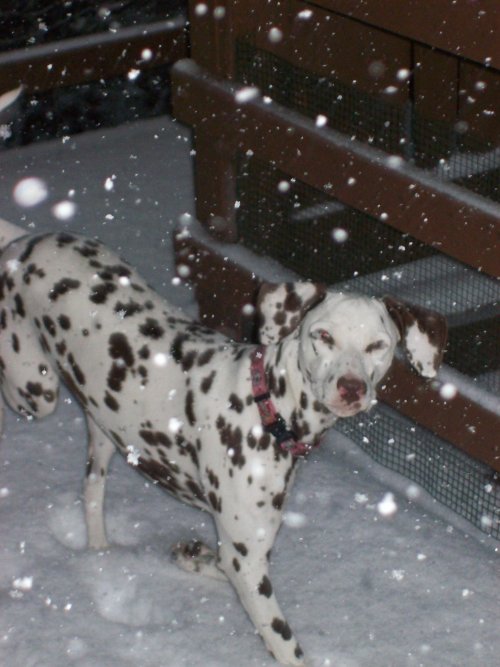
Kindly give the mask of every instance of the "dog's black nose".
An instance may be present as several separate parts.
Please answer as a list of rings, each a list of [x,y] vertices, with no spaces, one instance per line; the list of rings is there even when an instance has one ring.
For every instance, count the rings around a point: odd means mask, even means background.
[[[365,382],[358,378],[350,376],[343,376],[338,379],[337,386],[341,398],[348,404],[350,404],[360,400],[367,392],[367,386]]]

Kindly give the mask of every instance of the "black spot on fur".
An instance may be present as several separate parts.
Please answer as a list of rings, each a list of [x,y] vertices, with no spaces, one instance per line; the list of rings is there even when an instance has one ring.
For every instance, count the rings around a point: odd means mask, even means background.
[[[124,363],[118,364],[114,361],[108,374],[107,383],[108,387],[112,390],[117,392],[121,391],[122,385],[126,378],[127,374],[127,368]]]
[[[121,359],[129,367],[133,366],[134,362],[134,356],[133,351],[126,336],[122,333],[117,332],[112,334],[109,339],[109,354],[114,359]]]
[[[70,352],[68,355],[68,361],[71,367],[74,376],[79,385],[85,385],[86,381],[85,376],[83,372],[76,362],[72,354]]]
[[[64,356],[66,354],[67,346],[65,342],[66,341],[61,341],[55,344],[56,351],[60,356]],[[42,342],[42,347],[48,352],[50,352],[50,348],[47,341],[45,337],[43,335]]]
[[[142,359],[145,360],[149,359],[150,355],[150,350],[148,346],[144,344],[138,352],[138,356]]]
[[[77,240],[75,236],[72,235],[65,232],[60,232],[62,233],[57,234],[56,239],[57,244],[59,248],[61,248],[67,245],[69,245],[73,243]]]
[[[247,556],[248,554],[248,550],[246,546],[242,543],[233,543],[234,549],[243,556]]]
[[[60,296],[64,295],[71,290],[78,289],[81,285],[80,281],[69,278],[64,278],[54,284],[50,290],[48,296],[49,300],[55,302]]]
[[[277,634],[281,635],[284,640],[287,641],[291,639],[292,635],[290,628],[287,623],[283,620],[278,618],[274,618],[271,625],[273,629]]]
[[[171,346],[171,353],[173,358],[176,363],[181,363],[183,354],[182,348],[185,341],[189,339],[189,336],[184,333],[178,333],[173,342]]]
[[[98,242],[91,239],[86,239],[83,241],[83,245],[74,247],[74,251],[81,255],[83,257],[87,258],[91,258],[97,256],[98,252],[99,244]]]
[[[61,314],[58,318],[58,322],[60,326],[63,330],[69,330],[71,327],[71,323],[70,318],[63,314]]]
[[[184,354],[181,361],[181,365],[183,370],[187,372],[193,367],[195,361],[197,356],[197,351],[193,350]]]
[[[109,295],[116,291],[117,287],[111,282],[106,282],[92,287],[89,296],[90,301],[96,304],[105,304]]]
[[[229,397],[230,408],[238,413],[242,413],[244,408],[244,405],[242,400],[234,393],[232,393]]]
[[[238,572],[240,571],[240,565],[238,559],[234,558],[233,559],[232,564],[235,571]]]
[[[285,498],[285,494],[286,493],[282,492],[277,494],[273,497],[272,504],[275,509],[280,510],[282,509]]]
[[[14,295],[15,311],[20,317],[24,318],[26,314],[24,306],[24,303],[21,296],[18,294]]]
[[[115,304],[114,308],[114,312],[118,314],[123,318],[130,317],[138,313],[141,313],[144,309],[142,305],[130,299],[127,303],[124,303],[119,301]]]
[[[43,323],[45,327],[45,328],[52,337],[55,337],[57,332],[56,330],[56,326],[54,322],[48,315],[44,315],[42,318]]]
[[[200,388],[203,393],[207,393],[209,392],[216,374],[215,370],[211,372],[209,376],[205,377],[202,381],[200,385]]]
[[[223,512],[222,511],[222,498],[218,497],[213,490],[208,493],[208,498],[209,502],[213,509],[219,513]]]
[[[259,585],[258,589],[260,594],[266,596],[264,597],[270,598],[273,592],[273,590],[271,582],[269,578],[265,575],[264,575]]]
[[[117,400],[110,394],[106,390],[104,398],[104,402],[109,409],[115,412],[119,411],[120,407],[120,406]]]
[[[209,348],[203,352],[198,356],[198,366],[202,366],[208,363],[212,358],[215,353],[214,349]]]
[[[192,390],[188,390],[186,394],[185,405],[185,411],[188,421],[191,426],[194,426],[196,422],[196,419],[194,411],[194,395]]]
[[[152,446],[157,447],[163,446],[169,448],[172,446],[172,442],[168,435],[163,432],[158,431],[154,431],[146,429],[139,430],[139,436],[148,444]]]
[[[36,246],[48,236],[48,234],[44,234],[36,237],[31,238],[27,243],[24,251],[19,257],[19,261],[22,263],[26,262],[30,257]]]
[[[204,495],[203,491],[197,483],[193,480],[188,480],[186,484],[187,487],[192,493],[195,497],[196,498],[204,503],[206,503],[205,495]]]
[[[160,339],[164,334],[164,330],[157,320],[153,318],[147,318],[145,322],[139,326],[139,330],[141,334],[145,336],[154,340]]]
[[[41,279],[45,277],[45,272],[41,269],[37,268],[37,267],[34,263],[30,263],[26,268],[23,274],[23,282],[28,285],[31,284],[31,277],[35,276]]]
[[[26,386],[27,392],[33,396],[37,396],[38,397],[42,395],[43,391],[42,385],[39,383],[28,382]]]
[[[181,488],[177,480],[176,475],[178,473],[178,469],[175,465],[170,465],[168,461],[159,462],[152,460],[147,460],[141,457],[140,456],[138,466],[137,466],[139,470],[174,495],[178,496],[181,490]]]
[[[218,477],[212,469],[206,468],[206,471],[208,475],[208,478],[210,485],[217,489],[219,488],[219,479]]]
[[[12,348],[15,353],[19,353],[20,349],[20,345],[19,340],[17,334],[13,333],[11,337],[12,344]]]
[[[238,467],[242,468],[246,460],[242,450],[242,441],[243,439],[241,429],[238,427],[233,427],[233,425],[229,423],[220,415],[219,415],[216,421],[216,426],[219,432],[221,443],[231,450],[231,459],[233,464]]]
[[[68,388],[75,397],[80,403],[84,408],[88,403],[88,398],[85,393],[81,390],[80,386],[76,383],[72,375],[57,361],[57,366],[61,377]]]

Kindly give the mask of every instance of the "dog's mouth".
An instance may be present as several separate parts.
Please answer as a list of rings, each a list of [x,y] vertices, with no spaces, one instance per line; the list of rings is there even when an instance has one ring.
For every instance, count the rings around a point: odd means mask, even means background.
[[[340,397],[336,397],[334,400],[327,404],[328,409],[336,416],[342,418],[347,417],[351,417],[361,412],[367,412],[378,402],[372,398],[365,397],[349,402],[347,402]]]

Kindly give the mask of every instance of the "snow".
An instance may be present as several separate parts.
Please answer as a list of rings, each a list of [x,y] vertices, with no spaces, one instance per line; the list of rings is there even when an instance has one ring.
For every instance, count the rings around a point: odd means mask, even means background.
[[[64,392],[56,413],[41,422],[25,421],[6,411],[5,430],[0,445],[0,664],[9,667],[234,667],[265,667],[274,665],[228,584],[180,571],[169,559],[170,548],[178,541],[199,538],[214,546],[216,540],[210,517],[180,503],[146,481],[122,457],[113,459],[106,506],[112,548],[103,552],[87,551],[82,503],[82,482],[86,456],[84,422],[78,404]],[[273,585],[313,667],[496,667],[500,650],[498,565],[495,542],[477,534],[406,481],[382,470],[346,438],[332,431],[299,469],[272,559]],[[30,230],[71,229],[98,236],[125,255],[161,293],[193,313],[195,309],[190,291],[173,280],[175,268],[169,239],[180,215],[193,210],[189,132],[168,119],[158,119],[2,153],[0,170],[1,216]],[[22,207],[11,197],[15,184],[26,177],[40,178],[47,186],[48,197],[36,206]],[[51,209],[73,189],[76,208],[70,220],[56,217]],[[106,190],[102,185],[113,176],[114,189]],[[380,512],[380,505],[394,508],[398,511]],[[274,273],[274,263],[265,263],[269,273]]]

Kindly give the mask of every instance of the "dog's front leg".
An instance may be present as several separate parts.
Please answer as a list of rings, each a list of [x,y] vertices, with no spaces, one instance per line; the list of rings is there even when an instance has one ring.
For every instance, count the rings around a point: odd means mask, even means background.
[[[258,526],[245,522],[247,540],[242,540],[241,529],[236,533],[224,526],[222,518],[215,519],[219,536],[219,565],[234,586],[241,602],[274,658],[284,665],[304,666],[303,654],[278,604],[269,576],[268,555],[274,541],[275,531],[268,531],[274,534],[259,539]]]
[[[110,460],[115,450],[115,446],[91,418],[87,415],[88,439],[88,452],[87,467],[84,490],[85,511],[88,536],[88,546],[95,549],[104,549],[108,547],[104,518],[104,498],[107,473]]]

